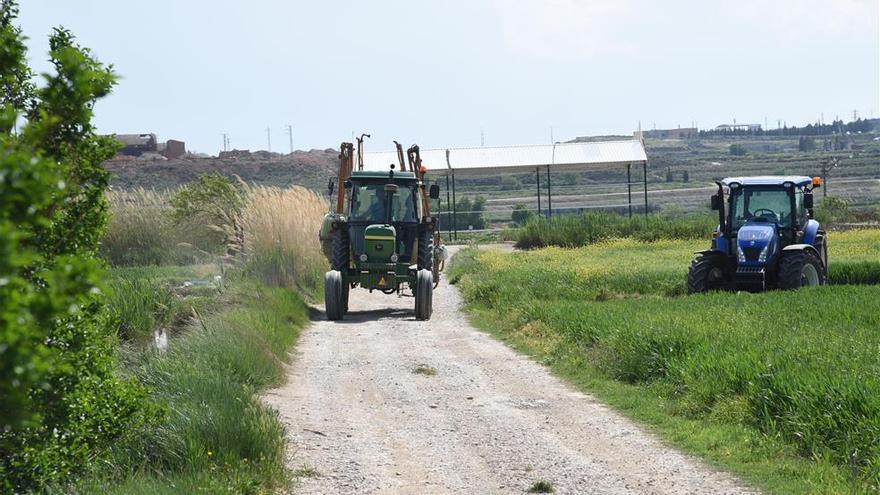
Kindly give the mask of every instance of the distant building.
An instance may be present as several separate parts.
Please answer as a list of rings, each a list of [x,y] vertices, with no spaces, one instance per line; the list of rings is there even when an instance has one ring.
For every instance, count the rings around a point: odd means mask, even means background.
[[[119,152],[119,154],[130,156],[139,156],[144,153],[154,153],[158,151],[158,146],[156,134],[149,134],[124,134],[114,136],[122,143],[123,147]]]
[[[733,132],[737,131],[756,132],[762,130],[762,124],[723,124],[716,126],[715,131],[722,132]]]
[[[691,128],[683,128],[679,127],[674,129],[655,129],[642,131],[643,137],[657,139],[694,139],[699,136],[699,132],[697,128],[689,127]],[[635,131],[633,136],[638,137],[638,131]]]
[[[168,140],[165,145],[165,148],[163,154],[166,158],[171,159],[178,158],[186,153],[186,147],[185,142],[176,140]]]
[[[159,154],[169,159],[178,158],[186,153],[186,147],[184,141],[170,140],[164,143],[158,142],[156,134],[152,133],[146,133],[142,134],[123,134],[115,135],[116,139],[121,142],[123,146],[118,155],[137,157],[150,153]]]

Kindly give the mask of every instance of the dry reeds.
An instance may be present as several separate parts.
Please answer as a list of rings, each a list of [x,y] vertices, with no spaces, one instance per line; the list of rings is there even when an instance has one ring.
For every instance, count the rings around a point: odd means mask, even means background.
[[[249,186],[245,188],[247,200],[245,206],[233,225],[225,228],[230,237],[231,249],[236,254],[235,258],[243,261],[245,270],[271,285],[299,289],[312,293],[318,287],[324,263],[318,240],[318,233],[323,215],[328,205],[317,193],[299,186],[285,189],[262,186]]]
[[[111,191],[107,194],[110,210],[110,216],[105,234],[99,247],[100,254],[114,266],[155,265],[167,263],[176,242],[174,225],[168,214],[170,210],[167,194],[139,188],[125,191]]]

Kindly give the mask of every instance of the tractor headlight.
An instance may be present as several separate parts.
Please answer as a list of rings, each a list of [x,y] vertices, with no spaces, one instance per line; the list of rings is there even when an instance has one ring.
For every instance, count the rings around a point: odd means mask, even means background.
[[[364,253],[365,254],[361,254],[359,258],[361,262],[367,262],[368,260],[368,255]]]
[[[738,262],[746,262],[746,258],[744,252],[741,247],[737,246],[737,256]]]
[[[765,263],[767,260],[768,254],[770,250],[770,244],[768,244],[759,252],[758,262]]]
[[[398,260],[398,255],[395,253],[390,256],[390,260],[392,263],[396,263]]]

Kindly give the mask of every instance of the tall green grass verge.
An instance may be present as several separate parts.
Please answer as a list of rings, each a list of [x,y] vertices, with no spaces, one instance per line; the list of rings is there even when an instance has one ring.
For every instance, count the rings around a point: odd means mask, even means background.
[[[242,280],[219,299],[227,307],[192,323],[186,332],[171,341],[167,352],[132,353],[129,366],[136,376],[152,390],[153,400],[167,409],[164,419],[159,425],[135,432],[114,451],[111,464],[70,490],[76,493],[110,493],[123,494],[200,492],[240,494],[269,493],[286,486],[290,480],[283,461],[284,443],[283,427],[275,412],[260,403],[256,395],[265,388],[281,383],[288,351],[307,322],[308,309],[300,296],[290,290],[269,288]]]
[[[660,214],[638,215],[631,218],[613,213],[599,212],[589,212],[578,215],[560,215],[547,219],[541,216],[535,216],[529,219],[516,235],[516,247],[523,249],[530,249],[550,246],[569,247],[577,247],[584,246],[612,238],[621,238],[625,237],[643,241],[654,241],[662,239],[691,239],[708,238],[717,225],[717,220],[708,215],[697,215],[682,217],[670,217]]]
[[[456,255],[451,274],[479,324],[625,412],[657,428],[668,440],[776,493],[872,492],[880,488],[880,293],[880,286],[837,285],[797,291],[774,291],[762,294],[728,293],[682,296],[685,276],[693,248],[692,241],[660,241],[648,244],[629,240],[607,241],[575,250],[549,248],[525,253],[467,250]],[[833,282],[876,282],[873,275],[880,264],[880,231],[833,232],[829,243]]]

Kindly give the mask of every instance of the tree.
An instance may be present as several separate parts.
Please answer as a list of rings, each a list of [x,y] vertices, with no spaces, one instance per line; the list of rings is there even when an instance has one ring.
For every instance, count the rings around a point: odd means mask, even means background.
[[[478,196],[472,200],[468,198],[463,198],[457,201],[456,226],[458,230],[467,230],[471,229],[478,230],[486,228],[486,224],[482,214],[485,208],[485,198]]]
[[[810,137],[803,136],[799,138],[799,143],[798,147],[799,151],[803,152],[807,152],[816,150],[816,144],[814,139]]]
[[[510,175],[503,175],[500,179],[500,189],[504,191],[516,190],[521,188],[520,182],[514,177]]]
[[[111,69],[97,62],[88,50],[77,45],[69,31],[58,28],[50,36],[50,58],[55,72],[45,76],[45,85],[38,88],[29,83],[22,32],[12,25],[18,12],[16,2],[5,0],[0,5],[0,73],[2,77],[0,106],[0,492],[26,492],[65,480],[72,473],[85,468],[126,431],[146,420],[146,391],[138,384],[117,374],[116,320],[101,296],[101,264],[94,256],[106,222],[107,208],[105,197],[108,175],[100,163],[115,154],[115,141],[95,135],[91,121],[94,102],[108,93],[116,81]],[[26,124],[17,134],[15,122],[25,116]]]
[[[684,170],[682,174],[682,179],[685,183],[689,182],[689,172],[686,170]]]
[[[729,154],[733,156],[744,156],[748,153],[745,147],[739,144],[731,144],[729,147]]]
[[[525,204],[519,203],[514,206],[511,219],[515,223],[518,225],[523,225],[527,220],[533,216],[533,213]]]
[[[669,183],[673,182],[674,181],[674,177],[670,167],[667,167],[666,176],[666,182]]]

